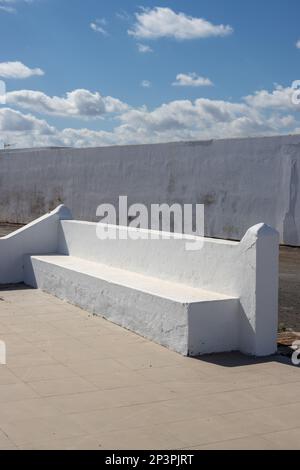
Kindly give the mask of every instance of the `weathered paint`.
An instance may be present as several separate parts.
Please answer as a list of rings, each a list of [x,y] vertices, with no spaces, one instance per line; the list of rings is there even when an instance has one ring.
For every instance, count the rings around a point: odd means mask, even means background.
[[[63,203],[70,207],[76,219],[95,221],[97,205],[104,203],[111,203],[117,206],[119,195],[128,195],[128,204],[143,203],[149,207],[151,203],[202,203],[206,205],[205,218],[205,236],[237,240],[241,239],[248,227],[264,221],[279,231],[281,243],[300,246],[300,136],[279,136],[275,137],[196,142],[80,149],[44,149],[0,151],[0,222],[25,223]]]

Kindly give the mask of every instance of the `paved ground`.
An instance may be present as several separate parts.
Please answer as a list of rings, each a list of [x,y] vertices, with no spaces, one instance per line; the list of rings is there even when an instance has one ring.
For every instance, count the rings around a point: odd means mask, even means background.
[[[288,359],[275,357],[267,361],[252,360],[237,354],[212,356],[199,360],[182,357],[104,320],[90,315],[77,308],[44,293],[19,286],[0,290],[0,336],[7,344],[7,366],[0,366],[0,448],[7,449],[246,449],[300,449],[300,369],[292,366]]]
[[[184,358],[101,319],[93,317],[79,309],[43,293],[19,286],[0,290],[0,337],[7,345],[8,361],[6,366],[0,366],[0,449],[171,449],[300,449],[300,377],[299,368],[292,367],[289,359],[277,356],[267,361],[256,361],[237,355],[218,355],[199,360]],[[300,332],[300,249],[281,248],[280,263],[280,330],[292,329]],[[4,236],[19,226],[1,225],[0,236]]]

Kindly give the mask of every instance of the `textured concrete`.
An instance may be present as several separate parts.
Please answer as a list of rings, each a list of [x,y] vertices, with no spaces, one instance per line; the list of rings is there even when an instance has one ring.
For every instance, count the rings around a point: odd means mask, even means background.
[[[128,146],[82,149],[41,149],[0,151],[0,179],[1,183],[0,222],[26,223],[62,203],[70,207],[75,219],[95,221],[98,204],[109,203],[117,205],[119,195],[128,195],[128,204],[141,203],[148,205],[158,203],[201,203],[206,205],[206,236],[240,240],[250,226],[264,222],[278,230],[282,244],[300,246],[300,164],[299,160],[300,136],[281,136],[275,137],[148,145]]]
[[[8,357],[7,366],[0,366],[0,449],[268,449],[300,449],[300,379],[299,368],[291,366],[288,360],[276,356],[267,360],[256,360],[235,354],[208,356],[200,360],[182,357],[135,335],[98,317],[93,317],[79,309],[41,292],[20,287],[0,290],[0,338],[7,343]]]

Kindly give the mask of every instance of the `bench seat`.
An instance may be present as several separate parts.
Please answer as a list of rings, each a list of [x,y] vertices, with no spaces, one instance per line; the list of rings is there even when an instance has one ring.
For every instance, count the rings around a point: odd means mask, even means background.
[[[90,312],[103,317],[117,324],[184,355],[195,356],[206,353],[238,350],[240,304],[237,298],[146,275],[73,256],[52,254],[46,255],[24,256],[24,279],[26,284],[43,290]]]

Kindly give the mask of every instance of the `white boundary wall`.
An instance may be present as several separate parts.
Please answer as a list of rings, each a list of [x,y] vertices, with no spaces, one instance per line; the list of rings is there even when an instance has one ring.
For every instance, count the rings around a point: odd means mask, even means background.
[[[128,195],[128,204],[143,203],[148,206],[152,203],[192,203],[205,204],[205,236],[240,240],[248,228],[263,221],[279,231],[281,243],[300,247],[300,136],[280,136],[276,137],[163,144],[139,146],[128,146],[82,149],[44,149],[0,151],[0,222],[26,223],[62,203],[68,205],[76,219],[95,221],[96,207],[104,202],[117,205],[119,195]]]

